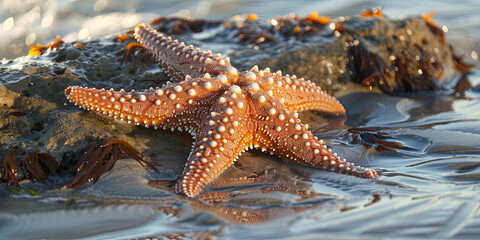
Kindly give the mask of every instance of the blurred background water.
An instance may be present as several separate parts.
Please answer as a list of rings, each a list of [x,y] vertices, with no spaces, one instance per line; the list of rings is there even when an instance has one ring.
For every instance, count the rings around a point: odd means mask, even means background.
[[[146,22],[155,17],[175,15],[219,20],[223,20],[235,15],[247,13],[256,13],[261,18],[265,19],[279,15],[286,15],[292,12],[302,16],[314,11],[319,11],[320,15],[334,17],[355,15],[360,13],[362,9],[381,6],[384,13],[393,18],[424,13],[435,12],[434,20],[440,24],[448,27],[447,39],[472,45],[470,49],[476,51],[472,56],[476,58],[479,46],[480,30],[480,2],[475,0],[451,1],[445,0],[437,1],[433,0],[421,1],[378,1],[360,0],[356,1],[338,0],[313,1],[305,0],[294,1],[282,0],[252,0],[248,1],[238,0],[214,0],[204,1],[184,0],[180,1],[172,0],[157,1],[153,0],[126,1],[119,0],[1,0],[0,5],[0,57],[9,59],[28,54],[28,45],[39,43],[46,44],[55,40],[55,36],[59,35],[64,41],[82,40],[92,37],[102,37],[132,28],[139,22]]]

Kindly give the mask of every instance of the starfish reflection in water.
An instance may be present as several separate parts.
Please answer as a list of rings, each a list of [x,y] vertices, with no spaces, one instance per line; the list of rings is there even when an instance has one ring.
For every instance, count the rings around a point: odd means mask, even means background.
[[[332,171],[364,178],[378,178],[377,173],[373,170],[354,165],[341,158],[310,132],[307,124],[302,124],[296,113],[307,110],[314,110],[333,115],[344,115],[345,110],[341,103],[311,82],[295,76],[284,75],[279,71],[274,73],[268,68],[260,71],[256,65],[248,71],[240,72],[230,64],[230,59],[212,55],[211,51],[204,52],[167,37],[145,24],[139,24],[135,30],[135,38],[155,56],[176,83],[170,83],[161,88],[147,90],[143,92],[103,90],[73,86],[66,89],[65,93],[70,101],[86,109],[95,111],[133,124],[156,128],[185,130],[194,135],[196,139],[184,171],[177,184],[177,191],[192,197],[197,195],[209,183],[228,167],[248,148],[259,148],[281,157]]]

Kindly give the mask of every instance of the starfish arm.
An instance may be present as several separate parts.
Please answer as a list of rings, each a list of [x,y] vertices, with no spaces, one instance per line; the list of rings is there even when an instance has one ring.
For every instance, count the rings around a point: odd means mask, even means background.
[[[131,92],[108,90],[70,86],[65,90],[65,94],[69,100],[79,106],[102,114],[138,125],[168,128],[176,128],[190,130],[194,127],[196,117],[194,109],[200,108],[207,103],[206,98],[212,97],[212,93],[226,87],[214,78],[207,75],[202,78],[193,79],[189,77],[180,83],[176,84],[170,84],[164,88],[152,89],[141,92]]]
[[[197,133],[196,140],[183,173],[177,185],[177,191],[182,192],[188,196],[192,197],[197,195],[205,186],[219,175],[223,170],[232,165],[241,153],[250,147],[252,143],[252,134],[250,129],[254,129],[248,117],[249,107],[243,94],[229,91],[226,91],[216,99],[217,104],[212,107],[209,112],[204,112],[202,118],[201,126]]]
[[[170,37],[166,37],[162,34],[158,32],[149,25],[141,23],[135,29],[135,38],[149,51],[156,56],[157,61],[163,65],[173,79],[177,82],[181,81],[188,75],[195,78],[200,77],[207,73],[215,76],[229,72],[232,67],[229,58],[222,58],[219,53],[215,56],[213,56],[211,51],[203,52],[199,49],[195,49],[192,45],[186,46],[183,42],[179,43],[178,40],[174,40]]]
[[[276,155],[324,169],[354,176],[366,178],[378,178],[377,173],[373,170],[357,166],[339,157],[324,145],[322,140],[318,140],[301,122],[295,114],[290,113],[287,109],[282,107],[279,101],[275,99],[269,98],[264,103],[256,105],[261,107],[257,109],[257,116],[259,119],[257,126],[257,132],[255,133],[254,144],[258,147],[262,148],[262,151],[268,151]],[[258,99],[259,95],[253,97]]]
[[[270,72],[270,69],[260,70],[255,66],[248,72],[243,75],[257,82],[262,89],[275,99],[279,99],[284,106],[291,112],[299,112],[307,110],[314,110],[334,115],[342,115],[346,112],[342,104],[338,100],[327,93],[310,81],[307,81],[302,78],[298,78],[295,76],[283,75],[279,70],[275,73]]]

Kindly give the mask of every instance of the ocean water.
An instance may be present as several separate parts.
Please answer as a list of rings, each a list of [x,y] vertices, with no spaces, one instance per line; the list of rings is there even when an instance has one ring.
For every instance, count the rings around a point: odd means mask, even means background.
[[[384,133],[403,146],[392,151],[378,151],[347,142],[339,136],[344,130],[314,131],[317,136],[329,139],[335,150],[351,161],[376,169],[383,176],[375,182],[318,170],[274,158],[266,159],[254,151],[243,156],[235,167],[225,173],[234,178],[238,177],[238,184],[213,183],[209,190],[217,194],[198,200],[188,199],[146,184],[151,174],[133,161],[121,161],[97,183],[70,191],[45,189],[40,196],[22,195],[0,199],[0,238],[12,239],[35,238],[120,239],[136,238],[235,239],[360,239],[383,238],[480,239],[480,69],[477,65],[467,77],[473,88],[458,94],[449,90],[419,93],[414,96],[398,97],[368,92],[350,94],[340,99],[347,111],[345,126],[371,128]],[[301,16],[317,10],[322,15],[335,17],[359,14],[362,9],[381,6],[385,14],[392,18],[435,12],[434,20],[448,29],[447,38],[458,53],[471,62],[477,62],[480,49],[480,1],[306,1],[137,1],[35,0],[17,1],[0,1],[0,58],[13,58],[28,54],[28,44],[48,44],[59,34],[65,41],[109,36],[131,28],[140,22],[147,22],[154,17],[176,15],[222,20],[238,14],[253,13],[264,19],[293,12]],[[241,178],[255,172],[262,178],[256,182],[248,182]],[[264,192],[257,189],[268,189],[271,181],[277,181],[282,188]],[[313,130],[321,118],[308,115]],[[217,204],[206,201],[218,197]]]
[[[185,0],[181,1],[169,0],[164,1],[144,0],[137,1],[87,0],[1,0],[0,5],[0,46],[1,52],[0,57],[9,59],[28,54],[28,45],[39,43],[45,44],[54,41],[57,34],[66,41],[71,41],[93,37],[102,37],[132,28],[139,22],[147,22],[151,19],[158,16],[180,15],[186,17],[194,17],[218,20],[222,20],[239,14],[250,13],[256,13],[261,18],[265,19],[279,15],[286,15],[292,12],[302,16],[317,10],[321,15],[333,17],[346,16],[358,14],[364,9],[374,7],[382,7],[384,13],[391,17],[395,18],[403,16],[425,14],[434,10],[436,14],[434,20],[442,25],[446,25],[449,29],[447,36],[451,41],[456,40],[473,45],[474,50],[479,50],[478,41],[480,34],[480,17],[477,13],[480,8],[480,2],[473,0],[467,0],[454,2],[448,1],[366,1],[362,0],[356,1],[341,0],[317,1],[302,0],[298,1],[261,1],[257,0],[247,1],[236,0],[216,1],[197,1]]]

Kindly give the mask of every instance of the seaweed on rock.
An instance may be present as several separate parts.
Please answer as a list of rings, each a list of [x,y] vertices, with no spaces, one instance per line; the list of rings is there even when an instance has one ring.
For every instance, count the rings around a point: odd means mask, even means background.
[[[18,175],[18,166],[15,161],[15,157],[12,146],[3,162],[3,168],[1,172],[1,181],[6,183],[7,187],[13,184],[18,187],[21,180],[28,179],[44,183],[56,176],[66,178],[73,177],[72,181],[66,184],[60,183],[60,188],[64,186],[68,188],[80,186],[91,181],[96,182],[105,173],[112,169],[117,161],[124,158],[129,157],[140,163],[144,167],[158,171],[154,166],[144,160],[139,152],[132,146],[128,143],[119,139],[113,138],[107,140],[99,141],[77,151],[73,156],[69,157],[65,153],[60,164],[48,153],[44,153],[37,149],[33,151],[28,151],[21,162],[21,169],[23,174]]]
[[[22,161],[22,165],[23,171],[25,175],[25,178],[45,183],[47,180],[49,175],[54,173],[58,170],[58,165],[54,157],[49,154],[41,152],[38,148],[37,150],[27,152],[27,153]]]
[[[74,178],[71,183],[66,185],[67,188],[76,187],[80,186],[91,181],[96,182],[105,173],[111,170],[117,161],[128,156],[140,163],[143,167],[156,169],[155,167],[144,160],[136,149],[128,143],[119,139],[112,138],[112,139],[97,142],[80,150],[70,159],[66,158],[62,162],[61,166],[67,166],[73,163],[76,167],[74,173]],[[65,172],[69,174],[68,170]],[[68,167],[62,169],[68,169]]]
[[[7,155],[3,161],[3,167],[1,173],[1,177],[0,179],[2,183],[5,182],[7,183],[6,186],[7,187],[13,184],[17,186],[19,185],[17,178],[18,168],[17,164],[15,162],[15,156],[13,151],[13,147],[12,146],[7,154]]]

